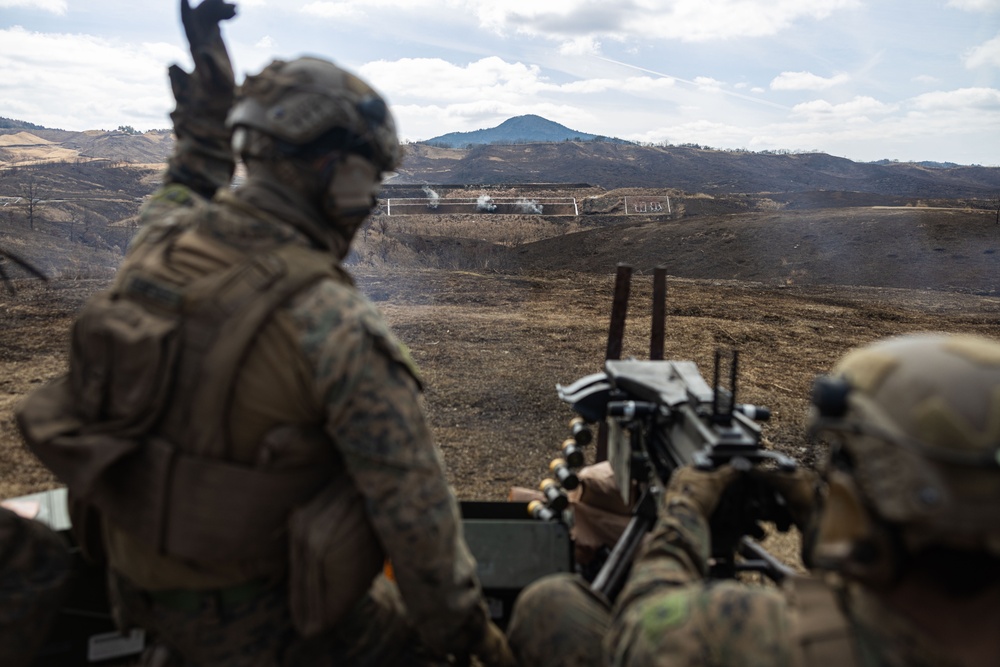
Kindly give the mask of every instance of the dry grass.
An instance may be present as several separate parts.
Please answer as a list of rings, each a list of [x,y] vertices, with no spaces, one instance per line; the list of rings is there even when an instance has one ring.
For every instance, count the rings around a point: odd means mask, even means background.
[[[889,335],[930,329],[1000,336],[1000,297],[943,291],[819,284],[787,284],[791,269],[809,267],[800,283],[817,282],[819,265],[787,264],[780,261],[803,240],[844,238],[859,260],[850,265],[827,259],[821,266],[830,283],[870,265],[869,279],[884,279],[891,267],[883,257],[896,251],[921,268],[894,278],[937,287],[956,281],[988,287],[997,277],[979,239],[986,233],[980,218],[928,213],[912,219],[897,211],[859,215],[855,212],[793,217],[784,223],[756,218],[690,218],[679,222],[630,223],[573,233],[560,222],[536,217],[505,221],[503,230],[492,217],[418,218],[374,222],[359,238],[352,272],[411,350],[426,380],[426,404],[434,436],[444,454],[449,476],[461,499],[504,499],[512,486],[537,486],[566,435],[571,410],[557,399],[555,387],[601,369],[613,281],[611,256],[657,263],[667,251],[674,259],[670,273],[756,270],[768,279],[751,281],[673,278],[668,282],[667,358],[694,360],[707,372],[715,348],[740,348],[742,401],[770,406],[774,415],[764,432],[774,447],[813,467],[824,454],[803,438],[807,398],[814,375],[828,370],[846,349]],[[105,284],[111,273],[81,245],[53,242],[50,256],[63,252],[62,275],[99,276],[96,280],[56,280],[50,286],[20,280],[17,297],[0,296],[0,458],[0,498],[53,487],[57,481],[22,447],[12,422],[12,406],[33,387],[62,372],[71,317],[87,295]],[[650,281],[638,264],[623,354],[648,356]],[[28,254],[39,239],[9,235],[10,249]],[[794,562],[795,536],[778,538],[777,550]],[[706,259],[701,248],[723,249],[724,255]],[[920,235],[903,236],[907,224],[920,225]],[[849,243],[863,231],[868,245]],[[979,242],[977,257],[962,249]],[[582,270],[528,268],[563,265]],[[739,240],[752,231],[754,243]],[[545,238],[533,245],[524,238]]]

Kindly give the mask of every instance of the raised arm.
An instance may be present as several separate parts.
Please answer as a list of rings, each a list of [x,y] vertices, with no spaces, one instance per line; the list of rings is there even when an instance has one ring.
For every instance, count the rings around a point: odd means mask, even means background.
[[[235,16],[236,6],[221,0],[205,0],[193,9],[187,0],[181,0],[181,17],[195,66],[193,72],[188,73],[176,64],[169,67],[169,76],[177,108],[171,113],[176,139],[175,149],[170,158],[164,186],[176,183],[189,188],[205,198],[211,198],[218,189],[229,185],[234,171],[234,160],[231,148],[231,130],[227,129],[225,121],[233,102],[235,87],[233,68],[221,34],[220,23]]]

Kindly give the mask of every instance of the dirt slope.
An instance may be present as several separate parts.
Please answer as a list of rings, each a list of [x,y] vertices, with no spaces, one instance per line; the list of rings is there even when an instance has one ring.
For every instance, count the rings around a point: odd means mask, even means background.
[[[856,191],[890,195],[952,197],[974,196],[991,197],[1000,189],[1000,169],[974,166],[943,169],[911,164],[884,164],[862,163],[820,153],[779,155],[723,151],[682,146],[644,146],[603,142],[569,142],[478,146],[466,149],[443,149],[420,144],[410,144],[396,183],[477,183],[586,182],[609,189],[623,187],[674,188],[692,192],[730,193],[749,192]]]
[[[1000,293],[1000,229],[991,215],[979,211],[900,208],[860,207],[811,211],[790,211],[654,220],[622,224],[610,224],[576,234],[538,241],[516,249],[517,264],[527,270],[568,269],[600,273],[611,272],[618,261],[646,271],[663,264],[673,276],[762,282],[766,284],[829,285],[864,285],[882,287],[944,289],[990,294]]]

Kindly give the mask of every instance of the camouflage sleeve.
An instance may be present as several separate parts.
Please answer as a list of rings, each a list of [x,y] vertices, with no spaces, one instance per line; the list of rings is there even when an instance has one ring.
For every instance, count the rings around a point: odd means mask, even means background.
[[[673,588],[658,589],[645,596],[634,597],[624,606],[618,607],[605,643],[607,662],[615,667],[695,667],[783,667],[793,664],[794,647],[787,603],[779,589],[747,585],[732,581],[715,581],[707,580]]]
[[[187,186],[179,183],[164,183],[143,205],[139,214],[140,227],[129,243],[129,251],[145,243],[148,240],[153,241],[178,223],[178,213],[206,203],[204,199]]]
[[[393,566],[394,574],[410,615],[426,644],[440,652],[464,653],[482,637],[487,615],[473,560],[463,540],[457,500],[446,480],[441,455],[433,443],[418,398],[418,382],[404,349],[397,343],[374,306],[353,289],[328,281],[309,291],[292,307],[292,315],[303,331],[302,346],[306,357],[316,370],[315,383],[325,405],[327,428],[361,492],[374,527]]]
[[[616,602],[612,627],[606,638],[610,664],[617,666],[740,666],[789,665],[792,658],[785,599],[777,589],[747,586],[731,581],[705,580],[710,552],[710,532],[708,521],[687,499],[674,497],[662,511],[653,535],[637,559],[628,582]]]
[[[675,498],[666,506],[662,508],[655,530],[636,560],[628,581],[619,598],[619,604],[627,604],[630,598],[644,596],[660,588],[675,587],[701,580],[707,573],[707,565],[710,552],[710,530],[707,520],[696,508],[682,498]]]

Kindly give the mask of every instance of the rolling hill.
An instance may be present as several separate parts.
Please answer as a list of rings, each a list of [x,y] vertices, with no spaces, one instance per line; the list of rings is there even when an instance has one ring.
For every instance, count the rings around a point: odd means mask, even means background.
[[[950,198],[991,198],[1000,194],[1000,168],[975,166],[932,166],[926,163],[861,163],[821,153],[777,154],[718,150],[689,146],[657,146],[641,145],[580,133],[537,116],[519,116],[489,130],[440,136],[431,142],[407,144],[402,166],[387,182],[394,185],[453,184],[487,185],[538,183],[585,183],[602,188],[667,188],[693,193],[729,194],[752,193],[856,192],[888,196]],[[0,169],[48,163],[99,161],[161,169],[173,147],[172,133],[165,129],[138,134],[97,130],[82,132],[46,129],[24,122],[12,127],[10,122],[0,129]],[[436,143],[448,137],[462,135],[453,149]]]
[[[546,182],[587,183],[609,189],[630,187],[673,188],[688,192],[725,193],[760,193],[826,191],[862,192],[911,197],[989,197],[1000,193],[1000,168],[973,166],[934,168],[912,163],[862,163],[820,153],[778,155],[675,146],[643,146],[614,142],[569,142],[502,145],[482,145],[464,149],[438,147],[426,144],[408,144],[405,160],[391,184],[485,184]]]
[[[427,140],[423,143],[445,147],[468,147],[473,145],[494,144],[510,144],[573,141],[577,142],[596,141],[606,141],[614,143],[630,143],[622,140],[577,131],[536,115],[523,115],[508,119],[496,127],[467,132],[455,132],[446,134]]]

